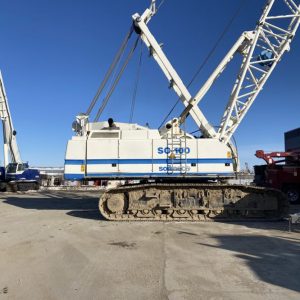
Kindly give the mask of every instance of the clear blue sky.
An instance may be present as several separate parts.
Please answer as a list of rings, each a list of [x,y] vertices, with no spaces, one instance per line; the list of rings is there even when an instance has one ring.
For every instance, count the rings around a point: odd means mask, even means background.
[[[136,12],[142,13],[151,0],[88,0],[1,0],[0,33],[1,39],[0,62],[14,123],[23,160],[35,166],[63,166],[66,142],[72,135],[71,124],[77,114],[86,110],[115,54],[131,24],[131,15]],[[211,1],[197,0],[166,0],[159,13],[151,20],[149,25],[158,41],[164,43],[164,50],[186,84],[189,81],[216,41],[242,0]],[[287,54],[275,71],[235,135],[239,148],[242,164],[246,161],[252,164],[262,162],[254,158],[255,149],[276,150],[283,150],[283,132],[299,127],[300,91],[299,71],[300,67],[300,36],[294,39],[291,52]],[[136,107],[133,121],[144,125],[147,121],[153,129],[158,126],[177,98],[173,91],[168,89],[168,84],[155,62],[148,56],[144,46],[144,56]],[[245,0],[246,4],[214,55],[191,87],[191,93],[195,93],[242,32],[254,28],[265,0]],[[106,119],[111,116],[117,121],[128,122],[138,59],[139,48],[102,117]],[[228,98],[228,92],[232,87],[235,75],[229,71],[221,79],[201,104],[201,108],[212,124],[218,124]],[[181,103],[173,115],[176,116],[182,109]],[[196,129],[191,120],[188,125],[190,130]]]

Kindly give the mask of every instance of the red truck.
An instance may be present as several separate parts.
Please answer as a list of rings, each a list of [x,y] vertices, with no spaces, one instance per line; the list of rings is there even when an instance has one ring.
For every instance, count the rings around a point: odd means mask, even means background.
[[[254,182],[260,186],[266,186],[279,189],[286,193],[289,200],[292,204],[300,203],[300,128],[293,130],[285,133],[285,152],[276,152],[266,153],[262,150],[257,150],[255,156],[266,161],[266,165],[254,166],[255,174]]]

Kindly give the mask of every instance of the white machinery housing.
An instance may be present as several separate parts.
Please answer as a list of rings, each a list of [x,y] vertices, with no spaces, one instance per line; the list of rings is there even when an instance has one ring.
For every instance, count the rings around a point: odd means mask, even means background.
[[[183,176],[212,178],[233,176],[233,161],[230,148],[225,144],[216,139],[197,139],[191,135],[186,134],[182,132],[178,135],[170,134],[167,136],[155,129],[151,129],[134,124],[116,123],[116,127],[109,127],[108,122],[88,123],[88,135],[78,136],[74,136],[68,143],[65,162],[65,178],[71,180],[77,180],[87,178],[132,178],[155,177],[172,177]]]

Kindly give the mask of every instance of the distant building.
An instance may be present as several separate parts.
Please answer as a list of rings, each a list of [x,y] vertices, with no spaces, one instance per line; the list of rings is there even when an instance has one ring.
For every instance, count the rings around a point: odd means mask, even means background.
[[[81,185],[90,186],[104,186],[108,185],[106,180],[86,181],[87,180],[79,181],[72,181],[64,180],[64,168],[62,167],[34,167],[34,168],[39,170],[41,177],[41,185],[44,186],[58,186],[62,185],[67,186],[83,186]]]
[[[34,167],[39,170],[41,177],[41,185],[44,186],[57,186],[63,184],[64,180],[64,168],[62,167]]]

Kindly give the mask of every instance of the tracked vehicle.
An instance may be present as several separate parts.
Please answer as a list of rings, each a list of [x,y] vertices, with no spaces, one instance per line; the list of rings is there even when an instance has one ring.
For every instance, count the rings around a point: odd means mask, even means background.
[[[78,115],[72,127],[76,134],[68,143],[65,160],[65,179],[70,180],[120,179],[141,181],[137,184],[127,184],[104,193],[100,198],[99,209],[103,216],[110,220],[193,220],[198,221],[220,219],[230,220],[261,219],[279,219],[287,213],[287,200],[280,191],[264,188],[224,184],[228,178],[232,178],[239,169],[237,152],[231,138],[283,55],[287,52],[299,26],[300,18],[300,5],[293,0],[268,0],[264,8],[262,15],[255,29],[243,33],[195,96],[191,95],[152,34],[147,25],[157,11],[155,0],[142,15],[134,14],[132,26],[86,113]],[[111,119],[106,122],[97,122],[122,74],[140,39],[143,41],[169,81],[169,85],[177,93],[185,108],[178,117],[166,122],[160,129],[152,129],[136,124],[115,122]],[[232,60],[240,54],[243,58],[227,105],[217,131],[207,120],[198,105],[217,79]],[[89,122],[89,117],[100,95],[117,66],[131,36],[136,34],[137,38],[123,65],[116,74],[109,90],[96,115],[94,122]],[[188,116],[192,118],[201,132],[201,138],[197,138],[185,130],[185,121]],[[276,14],[272,14],[273,5],[280,4]]]

